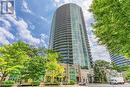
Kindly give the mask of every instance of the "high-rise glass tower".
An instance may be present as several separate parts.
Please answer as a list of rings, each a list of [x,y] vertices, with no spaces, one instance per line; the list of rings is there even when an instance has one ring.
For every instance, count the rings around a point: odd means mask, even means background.
[[[121,66],[130,65],[130,59],[123,57],[125,56],[119,55],[115,55],[111,53],[110,52],[111,61],[115,63],[116,65]]]
[[[90,51],[90,48],[88,40],[87,33],[84,20],[83,13],[81,7],[75,4],[70,3],[62,6],[57,9],[53,17],[52,25],[51,30],[50,39],[50,43],[49,47],[55,51],[59,52],[63,58],[61,60],[62,63],[71,64],[77,64],[81,66],[81,68],[83,68],[90,69],[92,65],[92,59]]]

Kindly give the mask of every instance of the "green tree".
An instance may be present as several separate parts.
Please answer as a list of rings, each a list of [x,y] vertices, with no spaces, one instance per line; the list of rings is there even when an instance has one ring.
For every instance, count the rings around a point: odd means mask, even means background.
[[[125,75],[125,79],[128,81],[130,81],[130,68],[126,71]]]
[[[60,57],[58,53],[51,50],[47,50],[46,53],[46,62],[47,60],[46,65],[46,77],[50,77],[51,79],[51,83],[54,83],[54,79],[57,77],[58,78],[62,78],[63,72],[64,74],[64,67],[59,64],[59,61]],[[46,78],[45,77],[45,79],[46,79]]]
[[[126,71],[130,68],[129,65],[120,66],[115,64],[116,63],[111,63],[112,69],[113,70],[117,70],[118,72],[122,72]]]
[[[41,81],[44,79],[44,75],[47,74],[49,73],[47,72],[51,72],[50,76],[54,79],[54,78],[59,76],[59,78],[64,71],[64,69],[59,63],[59,61],[60,57],[58,53],[51,50],[45,50],[42,48],[36,48],[25,43],[21,41],[8,45],[5,45],[0,47],[0,73],[2,74],[0,78],[0,82],[1,84],[3,80],[4,81],[7,76],[14,80],[19,81],[31,79],[32,81],[32,87],[33,85],[35,83],[33,82],[38,80]]]
[[[121,66],[114,64],[116,63],[111,63],[112,67],[112,70],[115,70],[122,73],[124,78],[126,78],[124,79],[130,81],[130,66],[129,65],[125,65]]]
[[[62,78],[62,74],[64,73],[64,67],[59,64],[55,62],[50,62],[46,64],[46,68],[47,66],[46,71],[46,76],[49,76],[51,79],[51,83],[54,83],[54,79],[57,78],[55,77]]]
[[[23,70],[21,78],[24,79],[28,80],[29,79],[33,80],[32,81],[32,87],[33,87],[34,83],[34,81],[42,81],[44,77],[45,73],[45,61],[44,57],[40,56],[36,56],[38,57],[31,58],[27,63],[26,61],[25,66]]]
[[[112,52],[116,54],[121,54],[129,58],[130,56],[130,38],[130,0],[93,0],[92,7],[91,5],[91,10],[93,13],[95,21],[93,28],[94,28],[94,32],[98,38],[100,44],[106,45],[108,49]]]
[[[94,81],[97,82],[102,83],[106,83],[107,82],[106,73],[106,69],[110,69],[110,63],[106,61],[102,60],[97,60],[96,62],[95,60],[94,69]]]
[[[33,58],[39,57],[39,49],[29,45],[21,41],[17,42],[16,42],[12,44],[6,45],[0,47],[0,70],[1,74],[0,81],[1,84],[3,80],[4,81],[7,76],[11,79],[16,81],[20,80],[21,82],[21,78],[23,74],[24,73],[22,73],[25,68],[27,63]]]
[[[29,45],[26,44],[22,42],[16,42],[18,43],[14,43],[9,45],[5,45],[0,47],[0,68],[1,76],[0,83],[5,80],[5,79],[8,75],[9,77],[11,73],[16,72],[20,72],[20,71],[24,66],[24,62],[28,61],[29,59],[28,53],[30,53],[25,50],[28,49],[29,49]]]

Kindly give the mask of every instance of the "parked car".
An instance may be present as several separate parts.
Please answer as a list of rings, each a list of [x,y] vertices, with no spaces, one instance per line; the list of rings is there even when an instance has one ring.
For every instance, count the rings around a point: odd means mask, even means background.
[[[125,83],[123,77],[114,77],[110,78],[110,84],[124,84]]]

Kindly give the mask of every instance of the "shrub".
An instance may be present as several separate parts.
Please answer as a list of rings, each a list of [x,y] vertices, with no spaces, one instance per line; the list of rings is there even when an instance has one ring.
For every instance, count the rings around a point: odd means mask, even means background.
[[[75,81],[74,80],[70,80],[68,84],[69,85],[74,85],[75,83]]]
[[[32,83],[30,82],[26,82],[21,84],[23,85],[21,86],[32,86]],[[39,86],[40,85],[40,81],[34,81],[33,84],[35,86]]]
[[[60,85],[60,82],[56,81],[55,80],[53,84],[56,85]]]
[[[52,82],[54,83],[48,82],[44,85],[60,85],[60,82],[56,81]]]
[[[13,86],[15,82],[11,80],[7,80],[2,82],[2,86],[0,87],[12,87]]]
[[[34,85],[37,86],[41,85],[40,84],[40,81],[34,81]]]

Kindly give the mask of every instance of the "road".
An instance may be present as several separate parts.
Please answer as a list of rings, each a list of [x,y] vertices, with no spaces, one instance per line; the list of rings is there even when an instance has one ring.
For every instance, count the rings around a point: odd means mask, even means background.
[[[130,87],[130,84],[126,83],[122,85],[119,84],[117,85],[103,84],[90,84],[86,86],[81,86],[82,87]],[[79,86],[79,87],[80,87],[80,86]]]

